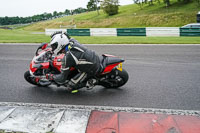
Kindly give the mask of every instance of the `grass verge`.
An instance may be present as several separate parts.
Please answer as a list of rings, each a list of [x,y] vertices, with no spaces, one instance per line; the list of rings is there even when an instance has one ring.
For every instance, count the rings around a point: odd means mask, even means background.
[[[73,37],[76,39],[80,41],[81,43],[86,44],[200,44],[200,37],[143,37],[129,36],[127,37]]]

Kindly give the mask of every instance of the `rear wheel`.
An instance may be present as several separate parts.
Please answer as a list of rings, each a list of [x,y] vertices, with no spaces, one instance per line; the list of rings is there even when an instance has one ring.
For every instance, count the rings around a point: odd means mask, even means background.
[[[100,84],[106,88],[117,88],[122,86],[127,83],[127,82],[129,78],[129,76],[126,70],[124,69],[121,71],[120,72],[117,68],[114,72],[111,73],[115,73],[108,76],[110,77],[105,81],[104,81]]]

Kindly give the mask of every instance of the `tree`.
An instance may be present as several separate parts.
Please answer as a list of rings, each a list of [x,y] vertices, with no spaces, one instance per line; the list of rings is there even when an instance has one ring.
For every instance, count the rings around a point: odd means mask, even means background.
[[[200,0],[196,0],[198,4],[199,7],[200,5]]]
[[[164,0],[164,2],[166,5],[166,7],[169,7],[170,5],[170,0]]]
[[[143,3],[146,3],[148,1],[146,0],[142,1],[144,0],[133,0],[134,2],[135,3],[140,6],[140,9],[142,9]]]
[[[57,15],[58,17],[59,15],[59,17],[63,15],[63,12],[59,12]]]
[[[101,1],[97,0],[90,0],[87,5],[88,12],[89,11],[93,11],[97,10],[99,16],[99,10],[98,3]]]
[[[95,0],[90,0],[87,5],[88,12],[89,11],[95,11],[97,7],[96,6]]]
[[[118,0],[104,0],[101,4],[101,8],[102,8],[104,12],[110,16],[113,15],[118,14],[119,7],[119,3]]]
[[[64,13],[67,15],[70,15],[70,13],[71,15],[70,10],[66,9]]]
[[[55,17],[58,15],[57,11],[54,11],[53,14],[54,18]]]
[[[46,14],[47,19],[51,19],[53,17],[51,13],[47,13],[49,14]]]

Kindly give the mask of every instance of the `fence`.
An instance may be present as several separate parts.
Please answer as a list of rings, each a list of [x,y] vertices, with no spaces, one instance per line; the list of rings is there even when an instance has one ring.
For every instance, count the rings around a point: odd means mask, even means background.
[[[117,31],[117,36],[146,36],[146,28],[118,28]]]
[[[180,28],[180,36],[200,36],[200,28]]]
[[[67,29],[67,33],[71,36],[90,36],[90,29]]]
[[[45,29],[45,33],[46,35],[50,35],[54,33],[55,32],[62,31],[63,32],[67,32],[67,29]]]
[[[180,28],[176,27],[147,27],[146,30],[146,35],[149,36],[180,36]]]
[[[66,32],[70,35],[73,36],[178,36],[200,36],[200,28],[188,28],[170,27],[148,27],[146,28],[107,28],[100,28],[82,29],[45,29],[45,33],[46,35],[50,35],[55,32],[57,31],[61,31]]]
[[[90,31],[91,36],[117,36],[116,28],[91,28]]]

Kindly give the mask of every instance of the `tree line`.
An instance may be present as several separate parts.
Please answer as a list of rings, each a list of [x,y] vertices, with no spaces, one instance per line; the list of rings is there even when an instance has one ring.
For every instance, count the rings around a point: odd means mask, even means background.
[[[41,14],[28,17],[18,17],[20,16],[13,17],[4,16],[6,17],[0,17],[0,25],[7,25],[20,24],[24,24],[36,22],[41,21],[48,20],[60,17],[67,16],[71,15],[78,14],[85,12],[89,11],[87,10],[89,9],[81,8],[81,7],[74,10],[69,10],[67,9],[63,12],[59,12],[55,11],[52,13],[45,13]]]
[[[109,15],[113,15],[117,13],[118,13],[118,8],[119,4],[118,0],[89,0],[88,5],[87,3],[87,8],[83,8],[81,7],[73,10],[69,10],[67,9],[63,12],[59,12],[55,11],[52,13],[45,13],[28,17],[18,17],[20,16],[12,17],[4,16],[6,17],[0,17],[0,25],[5,25],[22,24],[32,23],[34,22],[43,21],[53,19],[60,17],[66,16],[83,13],[86,12],[98,10],[97,11],[99,15],[99,10],[102,6],[103,11]]]
[[[95,11],[95,9],[98,13],[99,15],[99,9],[101,8],[104,12],[110,16],[113,15],[118,14],[119,5],[119,1],[117,0],[89,0],[88,5],[87,3],[87,8],[83,8],[81,7],[74,10],[70,10],[66,9],[64,12],[59,12],[55,11],[52,13],[45,13],[28,17],[7,17],[0,17],[0,25],[4,25],[21,24],[25,24],[30,23],[47,20],[70,15],[78,14],[90,11]],[[133,3],[137,4],[142,8],[143,5],[145,4],[154,5],[154,2],[158,2],[159,3],[162,1],[160,0],[133,0]],[[166,5],[166,7],[170,7],[170,0],[163,0],[163,1]],[[188,3],[193,0],[176,0],[179,2]],[[199,5],[200,5],[200,0],[196,0]]]
[[[99,15],[99,10],[102,6],[103,11],[109,15],[113,15],[117,13],[118,13],[118,0],[89,0],[88,5],[87,3],[87,8],[83,8],[81,7],[73,10],[69,10],[67,9],[63,12],[59,12],[55,11],[52,13],[46,13],[46,12],[42,14],[26,17],[18,17],[20,16],[12,17],[4,16],[6,17],[0,17],[0,25],[5,25],[22,24],[33,23],[35,22],[48,20],[53,19],[60,17],[66,16],[83,13],[86,12],[98,10],[97,11]],[[100,4],[101,2],[101,6]]]
[[[150,5],[154,5],[155,2],[159,3],[160,5],[161,1],[162,0],[133,0],[134,2],[135,3],[139,5],[142,10],[143,5],[147,4]],[[188,4],[190,2],[194,0],[177,0],[177,2],[184,4]],[[171,6],[171,1],[169,0],[164,0],[162,1],[166,4],[165,5],[167,8]],[[195,0],[197,3],[199,7],[200,5],[200,0]]]

